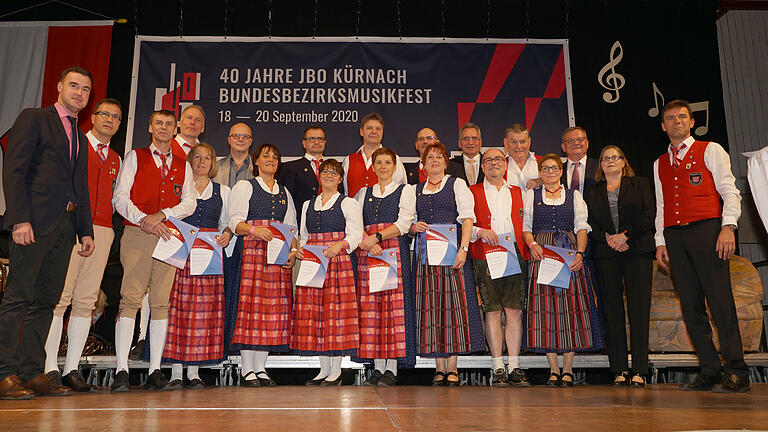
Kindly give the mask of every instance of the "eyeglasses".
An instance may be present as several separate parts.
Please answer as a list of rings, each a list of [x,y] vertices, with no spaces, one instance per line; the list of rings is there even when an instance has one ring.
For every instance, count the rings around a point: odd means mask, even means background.
[[[332,169],[325,169],[321,171],[321,174],[324,175],[335,176],[340,175],[336,170]]]
[[[483,163],[488,165],[493,164],[500,164],[505,161],[504,157],[497,156],[497,157],[490,158],[490,157],[483,160]]]
[[[230,134],[228,137],[236,140],[243,139],[247,140],[252,138],[252,136],[247,134],[237,133],[235,134]]]
[[[474,136],[468,136],[466,137],[461,137],[460,140],[464,142],[473,142],[480,141],[481,139],[480,137]]]
[[[327,138],[323,137],[305,137],[303,138],[305,141],[312,142],[325,142]]]
[[[587,142],[587,138],[585,137],[577,137],[579,138],[574,138],[566,140],[563,141],[563,143],[571,145],[576,144],[574,143],[583,144],[586,140]]]
[[[421,142],[421,141],[434,140],[436,139],[436,137],[432,135],[427,136],[417,137],[416,141]]]
[[[617,155],[613,155],[611,156],[605,156],[601,158],[601,162],[607,162],[611,161],[612,162],[616,162],[620,160],[622,160],[625,158],[622,156]]]
[[[106,111],[98,111],[93,113],[96,115],[103,117],[106,120],[110,118],[114,120],[119,121],[121,120],[121,116],[119,114],[111,113],[110,113]]]
[[[560,171],[561,169],[559,166],[555,165],[551,166],[544,166],[540,168],[540,171],[543,172],[548,172],[555,173]]]
[[[522,140],[508,140],[508,143],[513,146],[522,145],[526,145],[528,142],[527,138]]]

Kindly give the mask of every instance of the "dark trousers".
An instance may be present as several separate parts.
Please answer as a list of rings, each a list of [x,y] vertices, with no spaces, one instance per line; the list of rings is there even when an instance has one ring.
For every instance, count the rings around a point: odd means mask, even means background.
[[[744,360],[742,344],[731,285],[729,265],[728,261],[718,258],[715,248],[717,238],[721,229],[720,218],[698,221],[686,226],[665,228],[664,235],[671,266],[671,276],[679,294],[683,318],[696,353],[700,360],[701,374],[708,376],[718,376],[721,372],[721,361],[712,339],[712,330],[708,319],[707,304],[718,331],[721,352],[726,361],[725,372],[748,376],[748,370]]]
[[[650,314],[653,257],[651,253],[637,255],[622,253],[611,259],[594,259],[598,282],[606,335],[606,342],[611,372],[617,374],[628,369],[628,354],[625,320],[625,311],[623,295],[626,290],[627,307],[630,329],[632,364],[633,371],[644,375],[648,373],[649,318]]]
[[[10,270],[6,286],[6,293],[0,305],[0,379],[17,373],[23,382],[43,373],[45,356],[44,345],[52,319],[53,310],[60,298],[62,292],[72,248],[75,240],[74,213],[66,213],[60,220],[56,228],[47,236],[35,236],[35,242],[25,246],[14,243],[12,237],[9,242]]]

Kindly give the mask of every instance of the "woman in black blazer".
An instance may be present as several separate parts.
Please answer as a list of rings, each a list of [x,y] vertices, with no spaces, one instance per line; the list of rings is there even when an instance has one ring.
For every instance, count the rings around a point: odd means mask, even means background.
[[[588,222],[592,229],[589,234],[603,308],[607,345],[611,371],[616,374],[613,385],[645,386],[645,377],[648,373],[648,344],[653,255],[655,250],[653,237],[655,210],[654,196],[647,180],[641,177],[634,177],[634,173],[620,148],[612,144],[602,149],[599,160],[600,164],[595,177],[597,182],[586,191],[584,197],[589,209]],[[629,373],[623,295],[625,288],[630,328],[633,375]]]

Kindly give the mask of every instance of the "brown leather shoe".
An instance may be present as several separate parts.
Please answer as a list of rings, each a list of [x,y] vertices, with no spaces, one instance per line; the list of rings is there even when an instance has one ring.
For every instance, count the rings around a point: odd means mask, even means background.
[[[36,396],[33,391],[21,385],[21,379],[16,375],[11,375],[0,381],[0,399],[7,400],[27,400],[32,399]]]
[[[53,385],[49,377],[45,374],[41,374],[27,381],[21,383],[23,386],[33,391],[36,396],[66,396],[71,395],[72,391],[69,387]]]

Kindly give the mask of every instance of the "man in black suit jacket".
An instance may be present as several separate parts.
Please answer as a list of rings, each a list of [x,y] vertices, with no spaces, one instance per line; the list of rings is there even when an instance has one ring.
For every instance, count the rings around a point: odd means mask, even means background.
[[[281,165],[278,177],[278,183],[284,186],[291,194],[296,209],[297,221],[301,225],[301,210],[304,202],[319,194],[318,169],[323,160],[326,143],[326,134],[321,125],[309,125],[304,131],[302,145],[305,150],[305,156]]]
[[[578,189],[582,195],[587,188],[596,182],[595,177],[599,163],[596,159],[587,157],[587,151],[589,146],[589,142],[586,132],[582,127],[574,126],[566,129],[562,136],[561,146],[567,157],[561,177],[561,182],[567,189],[573,189],[577,185],[572,186],[573,173],[574,169],[578,169]]]
[[[450,159],[447,170],[447,174],[463,179],[468,186],[478,183],[482,183],[484,179],[480,161],[482,156],[481,150],[482,146],[482,138],[479,126],[468,122],[461,127],[459,135],[459,142],[458,147],[462,151],[462,155]],[[470,172],[474,169],[474,175]]]
[[[81,256],[89,256],[94,248],[92,223],[87,182],[88,140],[77,126],[76,116],[88,103],[92,83],[90,71],[73,66],[62,72],[57,87],[59,93],[58,100],[53,106],[40,109],[26,109],[19,116],[9,134],[3,176],[7,209],[3,227],[13,229],[10,245],[10,272],[0,312],[0,399],[27,399],[44,395],[68,395],[71,389],[54,385],[44,373],[44,343],[53,316],[52,312],[61,294],[76,233],[82,245]]]
[[[423,128],[417,132],[414,144],[416,149],[419,154],[419,159],[421,159],[426,146],[433,143],[438,140],[437,134],[430,128]],[[426,181],[426,175],[423,171],[423,168],[421,160],[413,163],[404,163],[406,174],[408,184],[416,185],[421,182]]]

